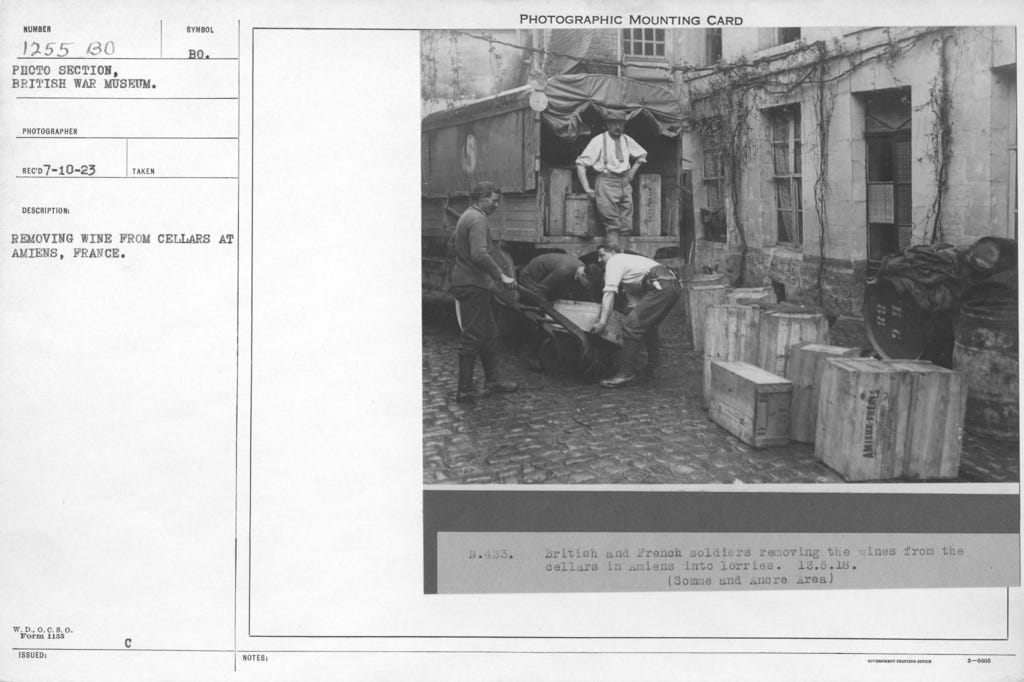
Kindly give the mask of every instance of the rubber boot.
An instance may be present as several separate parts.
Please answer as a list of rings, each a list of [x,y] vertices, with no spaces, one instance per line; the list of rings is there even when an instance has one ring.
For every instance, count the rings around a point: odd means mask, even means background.
[[[497,366],[497,354],[493,352],[481,353],[481,359],[486,379],[485,390],[500,393],[515,392],[518,388],[518,383],[510,381],[502,381],[499,376]]]
[[[467,403],[474,402],[479,398],[486,397],[486,392],[476,392],[473,377],[476,360],[476,356],[469,354],[459,354],[459,364],[458,385],[456,399],[456,403]]]

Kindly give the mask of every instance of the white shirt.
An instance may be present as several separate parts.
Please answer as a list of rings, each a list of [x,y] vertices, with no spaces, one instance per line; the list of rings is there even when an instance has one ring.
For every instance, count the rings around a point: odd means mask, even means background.
[[[609,133],[605,132],[592,138],[583,152],[576,160],[576,164],[592,168],[599,173],[608,172],[621,173],[631,168],[630,158],[636,158],[646,162],[647,151],[634,140],[624,133],[616,141]],[[616,147],[618,147],[622,157],[621,161],[617,160]]]
[[[631,254],[615,254],[609,258],[605,265],[605,278],[603,292],[617,293],[621,283],[628,299],[632,303],[643,296],[642,281],[644,277],[652,268],[658,266],[658,262],[643,256]]]

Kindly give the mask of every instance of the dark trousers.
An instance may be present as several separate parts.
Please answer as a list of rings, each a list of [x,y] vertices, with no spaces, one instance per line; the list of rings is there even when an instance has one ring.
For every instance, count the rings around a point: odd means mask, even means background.
[[[491,290],[473,286],[457,286],[451,288],[450,293],[458,300],[462,329],[458,350],[459,355],[479,355],[497,352],[498,328],[492,309],[492,295]]]
[[[662,290],[649,289],[624,320],[622,327],[623,343],[622,372],[635,373],[639,368],[641,345],[646,346],[648,366],[657,366],[660,359],[660,343],[658,327],[671,311],[681,297],[682,287],[677,280],[660,280]]]

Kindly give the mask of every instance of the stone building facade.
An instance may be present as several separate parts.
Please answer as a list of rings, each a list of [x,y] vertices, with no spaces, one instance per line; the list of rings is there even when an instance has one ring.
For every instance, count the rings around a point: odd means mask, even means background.
[[[675,84],[690,103],[694,124],[690,147],[683,149],[692,166],[697,232],[692,250],[694,265],[723,271],[750,284],[772,283],[790,299],[821,304],[832,314],[859,316],[865,282],[886,255],[908,246],[940,241],[960,245],[984,236],[1016,237],[1016,89],[1015,38],[1013,28],[959,27],[955,28],[762,29],[705,30],[705,69],[686,69]],[[699,41],[687,55],[694,61],[701,58]],[[707,49],[713,35],[717,51]]]
[[[517,87],[542,87],[546,78],[567,73],[606,73],[660,84],[675,91],[688,118],[680,149],[680,258],[693,269],[728,273],[733,282],[754,286],[770,283],[789,300],[822,305],[830,315],[860,316],[865,282],[886,255],[911,245],[941,241],[961,246],[984,236],[1016,237],[1016,59],[1013,27],[707,28],[642,28],[520,30],[489,33],[498,41],[489,44],[478,36],[434,36],[425,48],[424,84],[438,93],[437,83],[474,83],[469,93],[451,93],[443,106]]]

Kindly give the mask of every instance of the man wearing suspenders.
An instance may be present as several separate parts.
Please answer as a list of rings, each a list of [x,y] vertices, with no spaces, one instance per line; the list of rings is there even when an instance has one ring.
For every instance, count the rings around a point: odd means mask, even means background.
[[[619,233],[628,234],[632,228],[633,205],[632,196],[632,180],[641,165],[646,162],[647,151],[634,140],[623,132],[626,118],[625,112],[612,110],[606,114],[607,131],[592,138],[582,154],[576,160],[577,174],[583,188],[589,196],[595,199],[598,218],[605,232],[606,243],[620,245]],[[597,175],[594,188],[590,187],[587,177],[587,168],[593,169]]]

